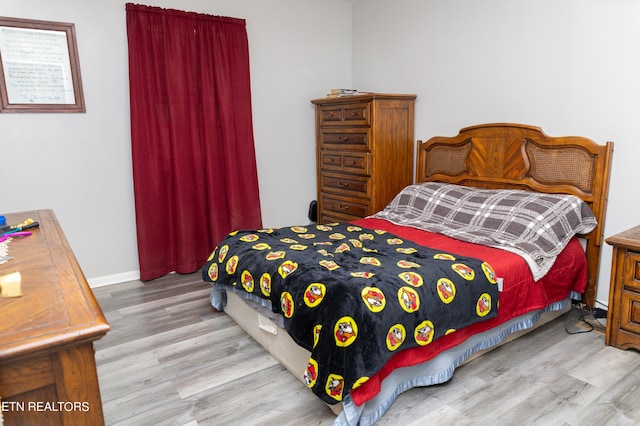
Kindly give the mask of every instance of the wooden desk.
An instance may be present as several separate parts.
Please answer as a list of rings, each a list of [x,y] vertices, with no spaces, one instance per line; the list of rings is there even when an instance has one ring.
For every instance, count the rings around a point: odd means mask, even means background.
[[[33,230],[33,235],[11,240],[8,254],[14,258],[0,266],[0,275],[18,271],[22,278],[22,297],[0,299],[0,408],[4,417],[4,425],[100,425],[104,422],[94,355],[93,341],[107,334],[109,326],[88,284],[52,211],[40,210],[6,215],[8,224],[17,224],[30,217],[39,222],[41,227]]]

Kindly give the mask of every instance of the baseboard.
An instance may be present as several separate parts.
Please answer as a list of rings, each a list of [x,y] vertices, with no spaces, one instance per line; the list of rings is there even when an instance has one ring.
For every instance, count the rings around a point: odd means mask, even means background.
[[[91,288],[96,288],[113,284],[116,284],[129,281],[140,280],[140,271],[129,271],[131,272],[126,272],[88,279],[89,284]]]
[[[594,307],[597,311],[597,309],[604,310],[606,316],[606,312],[608,309],[608,304],[596,299],[595,302],[595,307]]]

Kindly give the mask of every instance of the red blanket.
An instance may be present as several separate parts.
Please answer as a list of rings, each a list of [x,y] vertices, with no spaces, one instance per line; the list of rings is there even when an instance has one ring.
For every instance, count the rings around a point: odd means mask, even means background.
[[[566,299],[572,290],[581,293],[585,291],[587,279],[586,257],[578,239],[574,237],[563,252],[559,255],[550,271],[541,279],[535,283],[530,270],[523,258],[515,254],[502,250],[456,240],[449,237],[412,228],[395,225],[383,219],[366,218],[353,222],[364,227],[385,230],[400,237],[429,247],[443,249],[460,255],[480,258],[492,265],[498,277],[503,278],[503,289],[500,295],[498,317],[472,325],[445,336],[424,347],[407,349],[395,354],[385,367],[350,394],[355,404],[360,405],[374,397],[379,393],[382,380],[397,368],[414,365],[431,359],[441,352],[457,345],[473,335],[487,330],[525,313],[543,308],[554,302]]]

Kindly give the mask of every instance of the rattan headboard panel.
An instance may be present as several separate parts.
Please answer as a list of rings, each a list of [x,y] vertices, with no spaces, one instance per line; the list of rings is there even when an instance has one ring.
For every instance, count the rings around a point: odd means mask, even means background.
[[[601,145],[588,138],[576,136],[560,137],[550,137],[534,126],[508,123],[492,123],[463,128],[455,137],[434,137],[425,142],[418,141],[416,182],[439,181],[483,188],[523,189],[546,193],[568,193],[580,197],[590,206],[598,220],[598,227],[583,238],[587,239],[588,285],[584,303],[594,307],[606,207],[613,145],[612,141]]]
[[[525,145],[526,153],[531,165],[527,175],[539,182],[554,185],[563,182],[567,185],[574,186],[587,193],[593,193],[594,181],[594,176],[597,158],[582,147],[573,147],[567,146],[560,148],[539,146],[533,141],[528,141]]]
[[[434,146],[429,155],[428,160],[425,166],[427,175],[442,174],[453,176],[459,175],[467,171],[466,164],[467,157],[471,148],[471,141],[465,141],[462,145],[453,147],[442,145]]]

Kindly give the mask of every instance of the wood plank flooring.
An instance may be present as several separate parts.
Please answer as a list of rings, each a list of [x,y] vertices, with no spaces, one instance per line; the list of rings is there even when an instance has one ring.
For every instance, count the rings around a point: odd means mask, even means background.
[[[189,275],[174,274],[146,283],[136,281],[96,288],[94,292],[112,328],[106,337],[96,342],[96,357],[106,425],[294,425],[329,425],[335,417],[327,407],[223,313],[215,312],[209,304],[209,288],[197,273]],[[564,318],[559,318],[531,333],[459,368],[449,383],[427,388],[416,388],[403,393],[378,424],[383,425],[626,425],[640,425],[640,353],[605,346],[603,334],[594,332],[571,335],[565,332]]]

